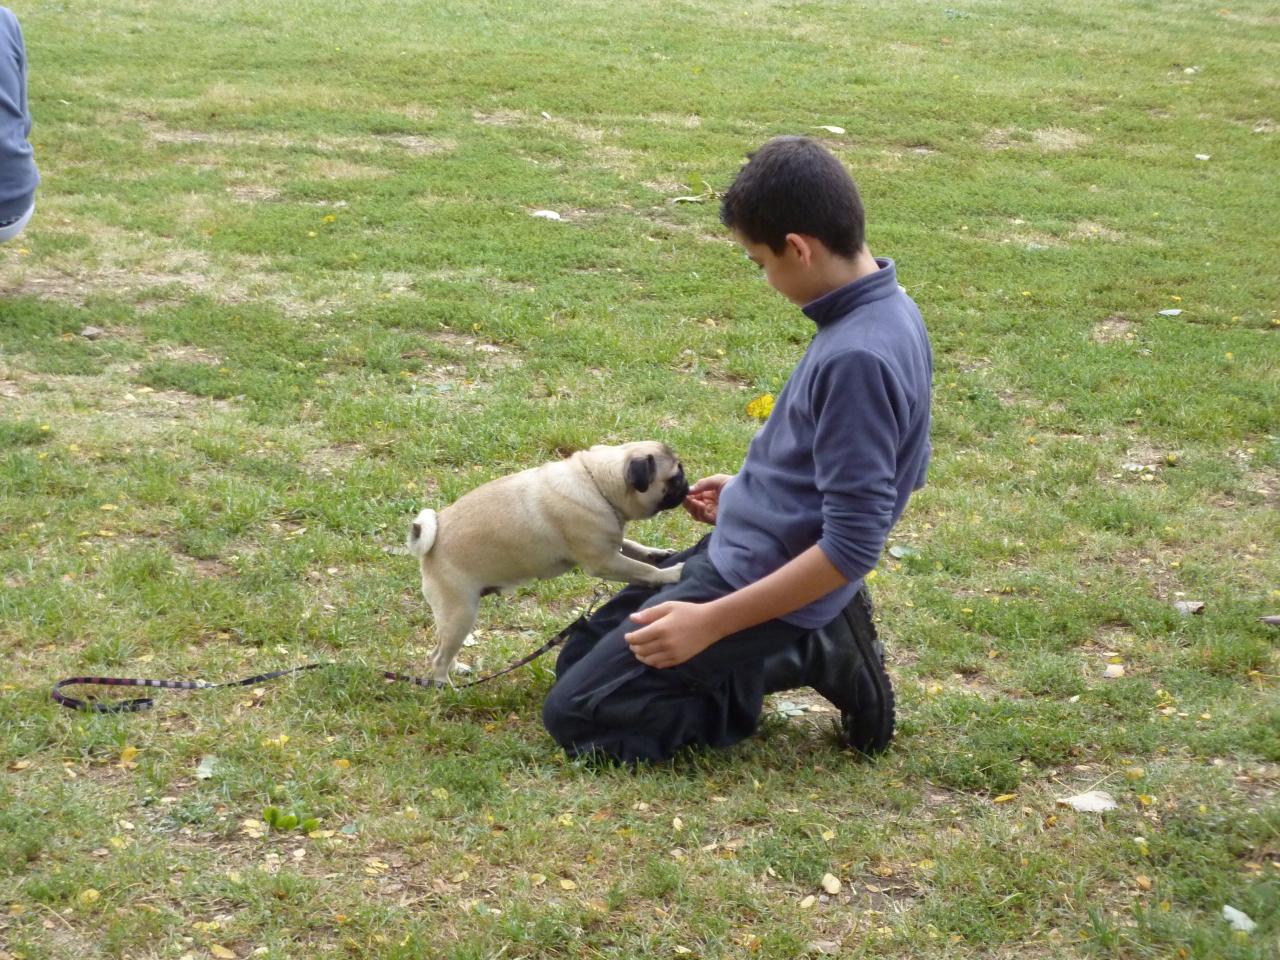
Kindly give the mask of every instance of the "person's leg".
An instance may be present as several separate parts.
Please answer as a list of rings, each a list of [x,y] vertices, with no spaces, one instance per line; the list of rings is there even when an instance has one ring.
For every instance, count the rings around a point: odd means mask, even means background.
[[[23,215],[6,223],[0,223],[0,244],[12,239],[20,234],[30,221],[34,213],[35,207],[34,202]]]
[[[660,588],[640,585],[629,585],[623,589],[592,615],[585,623],[574,630],[566,640],[557,659],[556,670],[557,679],[561,676],[591,650],[600,639],[624,621]],[[709,538],[704,537],[698,544],[670,556],[656,565],[660,567],[667,567],[684,562],[689,558],[708,549]]]
[[[764,693],[760,662],[769,651],[795,641],[804,630],[775,620],[725,638],[681,666],[659,670],[636,661],[624,636],[636,627],[627,619],[634,610],[670,600],[705,602],[733,591],[718,575],[703,548],[686,557],[682,580],[640,597],[634,594],[599,619],[602,632],[571,652],[544,704],[543,719],[548,731],[570,755],[597,755],[626,763],[665,760],[687,745],[726,747],[751,735],[758,726]]]
[[[773,651],[764,659],[761,669],[766,692],[776,692],[807,686],[811,687],[841,710],[842,732],[846,745],[868,754],[878,753],[886,748],[893,735],[895,719],[895,700],[891,684],[883,664],[883,649],[876,632],[869,593],[864,583],[846,608],[831,623]]]

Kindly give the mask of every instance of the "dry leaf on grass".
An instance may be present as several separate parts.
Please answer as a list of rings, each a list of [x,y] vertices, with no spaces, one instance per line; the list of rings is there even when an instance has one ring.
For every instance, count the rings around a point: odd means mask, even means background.
[[[1183,616],[1200,615],[1204,614],[1205,603],[1200,601],[1176,601],[1174,604],[1176,610]]]
[[[1090,791],[1071,797],[1058,799],[1057,804],[1069,807],[1080,812],[1103,812],[1115,809],[1117,805],[1114,799],[1110,794],[1103,791]]]
[[[1224,905],[1222,909],[1222,914],[1234,930],[1246,933],[1253,931],[1257,924],[1247,915],[1241,911],[1228,905]]]
[[[824,891],[830,895],[835,895],[841,892],[842,886],[841,881],[831,873],[825,873],[821,881],[821,885]]]

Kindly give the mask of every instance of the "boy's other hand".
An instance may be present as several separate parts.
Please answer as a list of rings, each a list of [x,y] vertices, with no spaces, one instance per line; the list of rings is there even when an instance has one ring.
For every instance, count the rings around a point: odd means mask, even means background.
[[[701,479],[692,486],[683,504],[686,511],[695,519],[701,522],[714,525],[717,517],[719,496],[722,488],[732,477],[728,475],[720,474]]]
[[[723,634],[717,629],[707,604],[678,601],[668,601],[634,612],[630,617],[631,621],[641,624],[642,628],[626,634],[625,638],[637,659],[648,666],[661,669],[677,666],[685,662],[722,638]]]

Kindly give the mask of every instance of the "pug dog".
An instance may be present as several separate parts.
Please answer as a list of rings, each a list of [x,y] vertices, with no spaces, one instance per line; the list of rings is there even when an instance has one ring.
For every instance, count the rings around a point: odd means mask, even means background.
[[[438,643],[432,658],[432,678],[437,685],[444,685],[460,648],[473,629],[481,596],[510,590],[526,581],[556,577],[576,566],[599,578],[656,587],[678,582],[683,564],[662,568],[654,566],[674,552],[643,545],[624,538],[625,524],[679,506],[690,490],[681,463],[668,445],[654,441],[638,441],[615,446],[597,445],[561,460],[495,479],[471,491],[439,512],[424,508],[412,522],[407,539],[408,550],[420,560],[422,592],[432,611]]]

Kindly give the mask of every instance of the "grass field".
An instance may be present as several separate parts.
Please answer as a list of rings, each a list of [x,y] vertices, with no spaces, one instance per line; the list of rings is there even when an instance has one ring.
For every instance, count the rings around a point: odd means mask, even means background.
[[[0,958],[494,957],[1269,958],[1280,950],[1280,718],[1275,630],[1257,619],[1280,611],[1280,365],[1277,266],[1280,16],[1262,0],[1139,2],[571,2],[21,2],[43,186],[33,226],[0,256]],[[718,227],[716,198],[752,148],[776,133],[821,136],[862,185],[873,253],[891,257],[930,325],[936,353],[934,465],[871,582],[900,698],[899,737],[874,764],[841,752],[807,696],[773,697],[761,735],[733,750],[630,773],[567,762],[539,725],[549,660],[474,692],[429,692],[376,681],[372,667],[422,671],[433,637],[402,534],[410,517],[489,478],[594,442],[653,437],[672,442],[694,476],[735,469],[755,428],[747,402],[780,387],[810,336],[810,322],[770,290]],[[87,717],[51,704],[49,684],[74,673],[225,680],[316,659],[348,665],[240,691],[164,694],[151,714]],[[596,584],[575,573],[484,604],[472,667],[496,668],[563,624]],[[701,531],[671,513],[636,528],[637,538],[686,545]],[[1056,801],[1095,788],[1115,796],[1114,812],[1077,814]],[[264,807],[320,824],[268,830]],[[1224,904],[1258,922],[1252,934],[1232,932]]]

